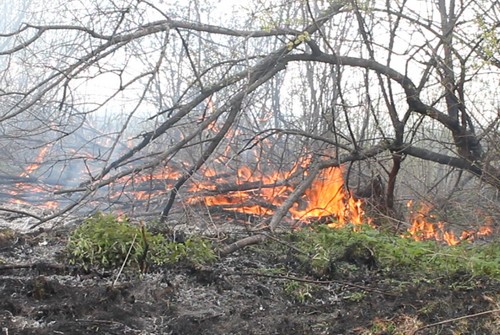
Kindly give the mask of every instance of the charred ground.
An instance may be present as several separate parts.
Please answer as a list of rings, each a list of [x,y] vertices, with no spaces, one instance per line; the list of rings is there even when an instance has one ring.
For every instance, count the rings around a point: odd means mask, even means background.
[[[118,270],[84,269],[68,265],[64,251],[71,228],[64,228],[25,233],[4,229],[0,236],[0,323],[4,334],[293,334],[500,334],[500,302],[498,277],[493,273],[489,276],[480,271],[474,274],[466,268],[454,267],[439,273],[419,267],[412,268],[402,261],[400,267],[387,268],[387,260],[371,244],[356,240],[327,251],[337,254],[322,257],[328,253],[313,253],[304,246],[315,242],[305,232],[301,235],[286,233],[276,235],[259,244],[240,249],[209,264],[196,264],[187,261],[159,266],[152,266],[143,274],[131,269],[124,271],[116,282]],[[233,228],[222,235],[209,236],[219,248],[250,234],[241,228]]]

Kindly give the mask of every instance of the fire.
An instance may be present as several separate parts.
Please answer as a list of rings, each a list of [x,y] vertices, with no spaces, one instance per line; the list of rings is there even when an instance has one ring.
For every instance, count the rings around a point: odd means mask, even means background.
[[[43,206],[44,208],[49,209],[55,210],[59,207],[59,203],[56,201],[48,201],[43,204]]]
[[[225,209],[247,214],[260,215],[272,215],[276,207],[280,206],[295,188],[282,182],[296,172],[299,165],[303,166],[306,162],[295,165],[289,172],[273,172],[266,175],[245,166],[240,168],[236,173],[236,185],[258,185],[251,190],[236,190],[220,195],[190,198],[189,203],[203,202],[208,206],[220,206]],[[338,167],[332,167],[322,171],[303,196],[290,210],[290,214],[293,219],[306,222],[322,217],[335,217],[336,221],[332,226],[340,227],[349,223],[360,224],[365,221],[361,201],[356,199],[345,190],[342,169]],[[213,183],[200,183],[191,189],[192,191],[209,190],[216,190]],[[208,170],[207,175],[213,176],[213,170]]]
[[[330,224],[335,227],[341,227],[348,223],[359,224],[363,223],[363,213],[360,200],[356,200],[345,190],[342,169],[338,167],[332,167],[324,170],[305,193],[304,200],[307,205],[305,209],[300,210],[295,205],[290,211],[293,218],[307,221],[309,219],[327,216],[333,216],[337,218],[337,222]]]
[[[253,169],[245,165],[231,172],[225,165],[223,169],[205,167],[201,172],[201,180],[191,179],[188,191],[189,195],[187,202],[191,204],[203,203],[208,207],[218,206],[225,210],[259,216],[269,216],[289,198],[295,187],[290,180],[301,175],[306,176],[310,161],[307,157],[292,166],[288,171],[266,171],[266,163],[262,161]],[[371,224],[371,219],[366,217],[361,200],[355,198],[346,188],[341,167],[331,167],[323,170],[304,193],[289,210],[289,217],[294,220],[307,223],[325,217],[333,222],[328,225],[333,228],[338,228],[350,223],[356,225]],[[493,233],[493,217],[487,217],[484,225],[477,229],[464,230],[460,234],[446,228],[446,223],[437,219],[432,213],[433,207],[428,203],[422,203],[416,206],[410,200],[407,204],[410,214],[410,228],[405,236],[419,241],[430,240],[441,241],[450,245],[455,245]],[[183,174],[177,169],[167,166],[150,173],[140,174],[119,178],[118,184],[124,186],[110,198],[117,199],[124,193],[139,201],[147,201],[156,197],[163,197]],[[20,193],[29,194],[46,194],[50,188],[24,183],[16,183],[16,190],[9,191],[14,197],[11,201],[18,204],[29,204],[18,196]],[[19,176],[27,177],[39,168],[49,151],[50,144],[41,149],[34,161]],[[44,201],[42,207],[56,209],[59,205],[57,201]]]
[[[349,223],[359,225],[364,223],[371,224],[370,218],[365,217],[362,201],[357,199],[345,189],[342,167],[332,167],[322,171],[313,183],[305,192],[302,198],[290,208],[290,215],[293,219],[304,222],[308,222],[323,217],[330,217],[336,219],[328,225],[333,228],[342,227]],[[273,172],[266,175],[247,167],[243,167],[236,171],[236,186],[241,185],[241,190],[237,187],[221,195],[211,195],[204,197],[191,197],[189,200],[191,204],[202,202],[207,206],[220,206],[224,209],[254,215],[272,215],[276,207],[281,206],[295,188],[282,182],[297,171],[298,166],[304,166],[305,162],[294,167],[286,173]],[[410,221],[411,225],[406,236],[419,241],[430,240],[441,241],[450,245],[456,245],[464,241],[472,241],[478,237],[493,233],[493,222],[491,218],[485,225],[476,230],[465,230],[460,235],[446,228],[446,223],[438,220],[431,212],[433,208],[429,203],[421,203],[418,210],[414,209],[413,202],[409,201],[407,205],[410,211]],[[228,180],[217,177],[215,170],[211,169],[205,172],[205,176],[213,181],[201,183],[192,188],[193,191],[218,191],[219,185],[229,185]],[[245,191],[242,187],[253,183],[261,185]]]
[[[454,232],[445,228],[446,224],[442,221],[432,222],[436,221],[436,217],[431,214],[433,207],[427,203],[421,203],[418,210],[413,210],[414,205],[411,199],[407,204],[407,206],[410,210],[410,216],[411,226],[408,231],[410,237],[418,241],[431,240],[442,241],[450,245],[456,245],[464,241],[473,241],[476,237],[488,235],[493,232],[492,224],[492,220],[487,220],[485,225],[476,230],[468,230],[462,231],[458,237]]]
[[[492,224],[491,223],[487,223],[487,224],[479,228],[478,232],[475,234],[478,236],[484,236],[491,235],[493,232]]]
[[[287,178],[291,172],[287,173],[274,172],[267,175],[253,170],[246,166],[243,166],[234,173],[236,185],[230,190],[224,194],[212,195],[201,197],[196,196],[188,198],[188,202],[192,204],[204,202],[206,206],[220,206],[227,210],[248,214],[261,215],[269,215],[273,213],[273,208],[281,205],[284,199],[283,195],[289,190],[289,186],[280,185],[279,182]],[[206,169],[203,173],[205,178],[203,182],[195,183],[190,189],[191,192],[207,191],[217,191],[217,184],[224,185],[229,185],[226,179],[222,177],[217,177],[217,173],[215,169]],[[252,185],[251,190],[245,190],[241,186]],[[295,166],[292,171],[296,170]]]
[[[44,146],[40,151],[32,164],[28,165],[25,169],[20,175],[22,177],[28,177],[35,171],[39,168],[52,145],[48,144],[49,145]]]
[[[26,201],[19,199],[14,199],[11,201],[13,204],[22,205],[28,205],[30,204]]]
[[[182,173],[174,170],[167,166],[157,172],[139,175],[127,176],[121,178],[117,181],[121,184],[129,184],[127,183],[135,184],[139,184],[147,182],[154,180],[175,180],[181,177]]]

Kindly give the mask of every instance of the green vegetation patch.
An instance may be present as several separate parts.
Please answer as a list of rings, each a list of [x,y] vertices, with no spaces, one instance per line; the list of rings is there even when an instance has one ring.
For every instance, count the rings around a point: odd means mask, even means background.
[[[305,283],[292,280],[288,280],[283,282],[283,290],[287,296],[288,296],[298,303],[304,303],[313,297],[312,293],[316,289],[315,285],[309,283]]]
[[[159,265],[176,263],[184,260],[194,264],[204,264],[215,260],[216,256],[211,246],[210,242],[200,237],[189,238],[183,243],[171,242],[164,236],[160,234],[152,234],[143,226],[134,225],[125,217],[118,218],[113,215],[99,213],[87,219],[71,234],[66,247],[66,253],[70,264],[78,265],[88,268],[94,266],[108,269],[113,268],[119,268],[123,264],[144,270],[150,264]]]
[[[396,273],[402,270],[406,272],[415,272],[439,276],[444,276],[459,272],[464,272],[473,275],[483,275],[500,280],[500,241],[496,240],[485,244],[473,244],[465,243],[455,246],[448,246],[432,241],[416,241],[410,238],[397,236],[366,226],[349,226],[338,229],[333,229],[323,225],[309,227],[291,234],[290,240],[299,251],[296,255],[302,262],[308,264],[312,272],[320,276],[334,276],[340,272],[351,272],[360,268],[376,269],[388,272]]]

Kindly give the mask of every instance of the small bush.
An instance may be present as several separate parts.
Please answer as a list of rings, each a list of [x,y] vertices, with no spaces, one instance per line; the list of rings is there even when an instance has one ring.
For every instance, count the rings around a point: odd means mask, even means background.
[[[125,261],[127,266],[133,266],[144,270],[148,264],[160,265],[178,262],[185,259],[190,262],[203,264],[214,260],[216,257],[208,242],[200,238],[188,239],[183,243],[170,242],[163,235],[150,233],[146,228],[131,224],[127,217],[118,218],[113,215],[99,213],[89,218],[70,235],[66,248],[69,263],[79,265],[88,268],[94,266],[105,268],[119,268]]]

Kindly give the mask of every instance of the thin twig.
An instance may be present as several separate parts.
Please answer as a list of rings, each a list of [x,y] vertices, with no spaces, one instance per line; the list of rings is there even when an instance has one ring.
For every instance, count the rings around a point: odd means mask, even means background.
[[[23,210],[7,208],[5,207],[0,207],[0,211],[11,212],[11,213],[22,214],[22,215],[32,217],[38,220],[42,220],[43,218],[35,214],[30,213]]]
[[[334,283],[353,287],[368,291],[379,293],[384,295],[393,296],[397,296],[397,294],[390,292],[383,291],[378,289],[356,284],[343,281],[335,280],[316,280],[298,277],[293,276],[277,275],[267,274],[252,272],[232,272],[234,273],[229,273],[230,275],[251,276],[265,277],[269,278],[282,279],[301,282],[317,284],[321,285],[325,285]]]
[[[496,313],[500,313],[500,309],[493,309],[495,310],[490,310],[477,313],[468,315],[465,315],[460,317],[449,319],[434,323],[423,326],[415,330],[410,335],[414,335],[418,332],[424,329],[432,327],[449,323],[465,319],[470,318]]]
[[[66,270],[68,267],[65,265],[46,263],[40,262],[42,263],[38,263],[16,264],[4,264],[0,265],[0,271],[12,270],[21,269],[38,269],[40,270],[45,269],[62,270]]]
[[[116,277],[112,285],[113,288],[116,284],[129,258],[132,249],[136,240],[137,234],[134,234],[134,237],[128,251],[126,256]]]

